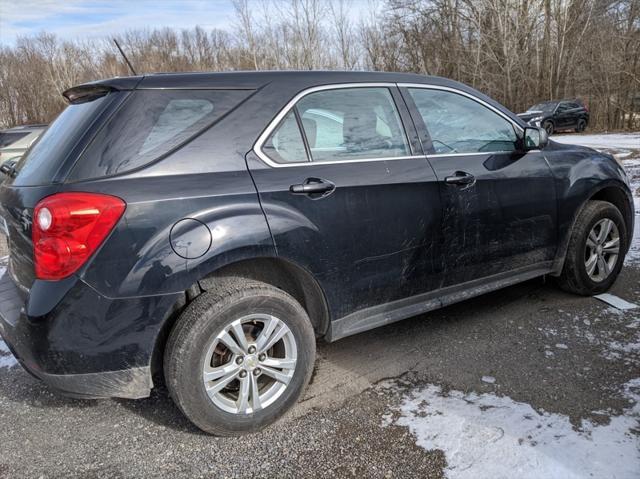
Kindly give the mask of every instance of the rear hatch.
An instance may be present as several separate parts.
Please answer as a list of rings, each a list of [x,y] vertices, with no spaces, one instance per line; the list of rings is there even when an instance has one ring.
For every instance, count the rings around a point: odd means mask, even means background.
[[[29,291],[35,279],[35,269],[33,259],[32,227],[34,207],[45,197],[61,191],[66,183],[78,183],[132,173],[168,156],[219,121],[250,96],[254,90],[246,88],[141,88],[141,78],[129,77],[78,86],[64,93],[70,104],[15,165],[6,165],[0,170],[6,173],[0,187],[0,226],[8,233],[10,252],[10,273],[23,291]]]
[[[31,232],[34,208],[41,199],[58,191],[60,184],[95,130],[95,125],[128,93],[118,91],[105,87],[92,87],[90,92],[86,87],[83,98],[76,97],[31,147],[19,161],[4,168],[0,178],[0,234],[6,236],[9,248],[9,271],[16,283],[24,293],[28,292],[35,278]]]

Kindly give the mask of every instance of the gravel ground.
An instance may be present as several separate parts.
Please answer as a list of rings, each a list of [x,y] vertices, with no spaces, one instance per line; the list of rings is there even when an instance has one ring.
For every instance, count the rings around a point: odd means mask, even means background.
[[[405,395],[433,384],[445,391],[503,396],[541,411],[566,416],[577,430],[587,421],[605,425],[634,405],[621,391],[621,386],[640,376],[640,309],[624,313],[594,298],[583,298],[560,292],[550,280],[537,279],[415,318],[329,344],[319,344],[315,376],[303,399],[286,418],[260,434],[238,438],[213,438],[200,433],[183,418],[162,388],[156,389],[150,398],[138,401],[117,400],[83,401],[60,397],[18,367],[0,367],[0,477],[382,477],[464,477],[449,468],[456,461],[443,450],[418,446],[413,429],[396,420]],[[629,260],[611,293],[640,305],[640,258]],[[0,346],[0,363],[9,356]],[[639,458],[618,457],[616,461],[633,461]],[[458,447],[464,452],[466,445],[463,437]],[[470,477],[487,477],[480,472]]]

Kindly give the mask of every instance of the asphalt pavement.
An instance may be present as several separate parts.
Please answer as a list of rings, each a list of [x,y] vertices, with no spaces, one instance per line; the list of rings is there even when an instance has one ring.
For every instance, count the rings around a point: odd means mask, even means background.
[[[588,424],[604,428],[619,417],[638,421],[636,402],[623,387],[640,378],[640,309],[623,311],[597,299],[576,296],[561,292],[550,278],[541,278],[330,344],[319,343],[315,374],[303,398],[289,415],[262,433],[238,438],[217,438],[204,435],[183,418],[163,388],[155,389],[150,398],[138,401],[120,400],[82,401],[61,397],[12,363],[0,342],[0,477],[382,477],[466,477],[449,449],[427,447],[414,428],[403,419],[402,401],[424,388],[435,387],[445,396],[455,394],[509,399],[515,404],[525,404],[546,417],[562,417],[578,433]],[[629,302],[640,304],[640,258],[630,258],[611,292]],[[639,427],[623,436],[638,446]],[[633,466],[640,460],[628,454],[616,458]],[[473,456],[468,471],[480,460]],[[457,447],[465,451],[463,439]],[[636,173],[640,184],[640,164]],[[483,477],[481,469],[473,475]]]

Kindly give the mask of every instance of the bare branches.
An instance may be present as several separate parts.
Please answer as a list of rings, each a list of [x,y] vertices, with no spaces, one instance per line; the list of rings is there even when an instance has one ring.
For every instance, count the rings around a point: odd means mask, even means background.
[[[229,0],[235,9],[235,21],[228,30],[195,28],[180,31],[168,29],[133,30],[117,36],[137,71],[144,73],[164,71],[215,71],[249,69],[364,69],[415,72],[449,77],[470,84],[517,111],[541,100],[564,97],[580,97],[590,105],[593,126],[604,129],[640,128],[640,42],[640,0],[368,0],[366,4],[352,0]],[[0,126],[52,120],[64,106],[60,92],[72,85],[100,78],[129,74],[110,39],[83,41],[63,41],[53,35],[41,34],[34,37],[20,38],[13,47],[0,47]]]

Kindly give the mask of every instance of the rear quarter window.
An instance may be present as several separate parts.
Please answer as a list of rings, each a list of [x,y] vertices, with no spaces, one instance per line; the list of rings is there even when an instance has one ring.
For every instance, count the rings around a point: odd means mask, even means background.
[[[112,116],[101,129],[77,162],[70,176],[71,180],[87,179],[127,172],[144,166],[168,154],[211,125],[252,93],[248,90],[136,90]]]

